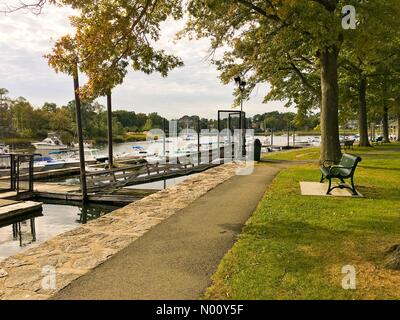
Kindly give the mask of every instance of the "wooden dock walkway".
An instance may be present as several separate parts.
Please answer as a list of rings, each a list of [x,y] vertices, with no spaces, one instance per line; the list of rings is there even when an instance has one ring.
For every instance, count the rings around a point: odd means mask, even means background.
[[[102,170],[95,172],[87,173],[88,199],[91,202],[95,202],[110,203],[124,205],[134,202],[152,193],[156,192],[156,190],[152,190],[145,192],[142,190],[132,190],[127,187],[144,184],[185,176],[192,174],[202,172],[219,164],[202,164],[198,165],[190,164],[145,164],[125,166],[108,170]],[[34,187],[34,195],[40,198],[69,201],[82,201],[82,196],[79,185],[71,185],[55,183],[35,182]]]
[[[12,218],[23,218],[23,216],[29,213],[35,212],[42,211],[42,203],[35,202],[31,201],[22,201],[4,200],[0,200],[0,225],[3,220],[8,220]]]
[[[42,203],[30,201],[20,201],[8,200],[0,199],[0,228],[12,225],[13,235],[14,240],[19,240],[20,246],[23,246],[22,233],[21,226],[21,222],[30,220],[30,226],[32,238],[32,242],[36,241],[36,237],[35,218],[41,216],[42,216]]]
[[[34,195],[39,198],[48,199],[70,201],[82,201],[82,195],[80,192],[80,187],[77,185],[65,185],[54,183],[40,183],[36,182],[34,188]],[[147,191],[143,196],[143,192],[139,191],[131,190],[124,190],[120,190],[112,193],[100,193],[102,192],[92,193],[88,194],[88,201],[92,202],[105,203],[109,203],[123,205],[129,204],[138,200],[151,193],[155,192],[155,190]]]

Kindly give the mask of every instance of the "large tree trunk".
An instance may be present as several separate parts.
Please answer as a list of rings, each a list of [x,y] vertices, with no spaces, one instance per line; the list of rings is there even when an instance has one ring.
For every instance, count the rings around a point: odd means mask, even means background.
[[[326,48],[320,53],[321,77],[321,138],[320,159],[321,161],[330,160],[340,161],[341,154],[341,150],[339,138],[339,129],[338,110],[339,98],[338,75],[338,68],[337,64],[338,52],[338,48]]]
[[[390,143],[389,132],[389,112],[387,96],[387,86],[386,79],[384,79],[383,84],[383,102],[382,117],[383,137],[383,142],[386,143]]]
[[[387,103],[385,103],[383,109],[382,118],[383,136],[383,142],[386,143],[390,143],[389,132],[389,115]],[[386,102],[386,99],[385,100]]]
[[[367,88],[367,80],[365,76],[361,75],[359,86],[359,108],[358,112],[359,120],[359,129],[360,139],[359,146],[365,147],[369,147],[371,146],[369,141],[368,134],[367,108],[366,94]]]
[[[400,142],[400,112],[399,110],[397,117],[397,141]]]

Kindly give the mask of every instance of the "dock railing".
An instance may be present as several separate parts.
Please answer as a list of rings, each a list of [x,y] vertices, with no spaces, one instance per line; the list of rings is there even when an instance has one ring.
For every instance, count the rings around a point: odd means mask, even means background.
[[[1,174],[0,181],[0,192],[5,192],[12,191],[13,187],[13,179],[12,181],[13,174],[12,170],[13,166],[12,163],[13,159],[11,155],[7,154],[4,154],[0,155],[0,170]]]
[[[4,155],[0,155],[0,169],[1,173],[0,180],[0,192],[6,192],[15,191],[19,195],[23,193],[29,192],[33,192],[33,173],[34,169],[33,164],[33,155],[17,154],[6,154]]]
[[[137,165],[126,166],[117,168],[88,173],[86,174],[87,182],[87,187],[90,192],[104,191],[108,189],[116,189],[133,185],[154,182],[189,174],[203,171],[207,169],[227,162],[233,161],[235,153],[240,149],[233,142],[231,147],[224,146],[214,149],[212,149],[172,158],[167,156],[164,162],[156,163],[145,163]]]

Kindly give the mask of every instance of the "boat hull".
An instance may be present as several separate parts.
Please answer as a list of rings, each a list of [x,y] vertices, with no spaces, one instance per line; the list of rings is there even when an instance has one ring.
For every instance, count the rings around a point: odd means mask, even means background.
[[[68,148],[67,146],[63,145],[52,146],[39,144],[33,143],[33,146],[38,150],[67,150]]]

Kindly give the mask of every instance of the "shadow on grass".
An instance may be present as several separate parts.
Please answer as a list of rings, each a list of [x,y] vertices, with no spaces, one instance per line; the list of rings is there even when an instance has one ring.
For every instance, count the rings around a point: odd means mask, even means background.
[[[360,185],[356,186],[356,188],[365,198],[369,199],[384,200],[388,200],[399,201],[400,199],[400,193],[398,189],[394,188],[386,188],[374,186],[373,187],[369,186],[365,186]]]
[[[378,170],[395,171],[400,171],[400,168],[396,168],[375,166],[370,166],[360,165],[361,168],[367,169]]]
[[[352,231],[344,230],[333,230],[329,228],[319,226],[305,222],[299,221],[289,221],[279,220],[279,221],[263,223],[252,223],[246,226],[243,231],[243,236],[246,237],[248,236],[259,239],[268,240],[275,239],[281,241],[289,241],[293,243],[299,244],[303,243],[308,244],[316,241],[320,243],[327,242],[329,243],[332,239],[336,239],[338,237],[344,237],[352,235]]]

